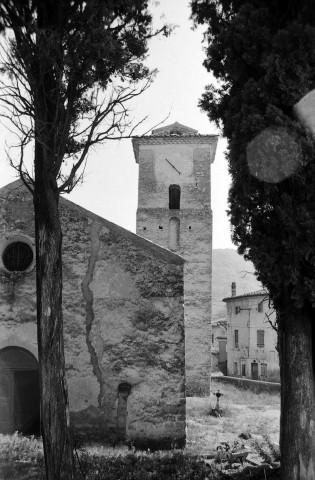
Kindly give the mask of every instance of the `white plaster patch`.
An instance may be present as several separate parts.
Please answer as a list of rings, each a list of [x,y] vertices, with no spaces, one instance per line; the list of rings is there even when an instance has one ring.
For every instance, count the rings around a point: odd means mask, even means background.
[[[306,413],[305,411],[301,411],[300,414],[300,424],[303,430],[305,428],[307,419]]]

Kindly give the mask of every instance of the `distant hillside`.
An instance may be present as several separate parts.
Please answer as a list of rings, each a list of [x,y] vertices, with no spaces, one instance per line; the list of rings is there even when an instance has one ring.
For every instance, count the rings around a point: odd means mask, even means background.
[[[241,294],[261,289],[262,287],[254,274],[254,268],[252,263],[244,260],[242,256],[238,254],[236,250],[230,249],[214,249],[213,251],[212,266],[213,264],[212,273],[212,317],[213,319],[222,317],[226,315],[225,303],[221,301],[223,298],[231,296],[231,283],[236,282],[236,295]]]

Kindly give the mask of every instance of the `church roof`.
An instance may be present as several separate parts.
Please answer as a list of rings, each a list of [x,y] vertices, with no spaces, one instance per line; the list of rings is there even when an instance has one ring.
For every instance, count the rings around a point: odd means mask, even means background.
[[[81,216],[89,218],[98,222],[105,226],[111,231],[127,239],[147,251],[148,251],[170,263],[175,264],[184,264],[185,260],[181,256],[146,239],[96,214],[61,196],[60,199],[60,204],[79,213]],[[1,200],[5,200],[5,196],[17,190],[28,192],[22,181],[19,179],[6,185],[0,189]]]

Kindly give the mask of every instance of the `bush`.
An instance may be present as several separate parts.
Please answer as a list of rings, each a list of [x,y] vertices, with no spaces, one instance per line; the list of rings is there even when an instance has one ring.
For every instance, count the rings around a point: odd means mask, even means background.
[[[256,440],[252,442],[252,445],[255,450],[263,459],[266,463],[270,464],[270,465],[280,461],[280,452],[279,447],[273,444],[268,436],[269,435],[264,435],[264,441],[260,442]]]
[[[124,456],[120,455],[114,457],[91,455],[83,451],[79,455],[79,465],[76,480],[100,480],[104,479],[109,480],[162,480],[214,480],[222,478],[221,474],[208,466],[201,460],[195,456],[189,455],[177,450],[171,452],[139,453],[130,453]]]
[[[12,435],[0,435],[0,478],[8,480],[39,480],[45,478],[45,474],[42,444],[41,440],[34,437],[26,437],[16,432]]]
[[[1,463],[27,462],[40,463],[43,459],[43,454],[42,441],[33,436],[27,437],[17,432],[12,435],[0,435],[0,459]]]
[[[198,381],[190,380],[186,384],[186,397],[208,397],[209,395],[209,385],[201,385]]]

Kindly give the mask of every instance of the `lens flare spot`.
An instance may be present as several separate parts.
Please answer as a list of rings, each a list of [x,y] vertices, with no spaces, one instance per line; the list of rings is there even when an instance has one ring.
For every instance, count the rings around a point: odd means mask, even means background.
[[[279,127],[272,127],[266,129],[256,136],[247,146],[247,160],[250,172],[252,175],[260,180],[270,183],[278,183],[295,173],[301,163],[301,150],[299,145],[292,135],[285,128]]]

